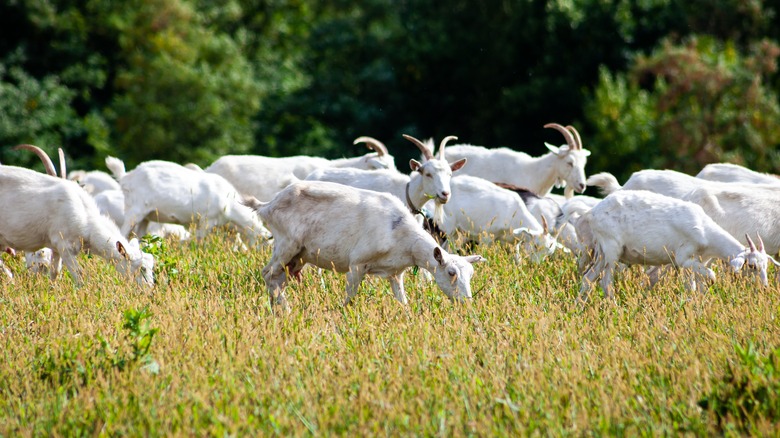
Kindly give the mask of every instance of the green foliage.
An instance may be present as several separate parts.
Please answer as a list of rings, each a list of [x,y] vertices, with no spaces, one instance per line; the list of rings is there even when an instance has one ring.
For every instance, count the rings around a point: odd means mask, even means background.
[[[650,55],[637,57],[628,73],[613,75],[603,69],[599,84],[586,108],[586,117],[595,130],[593,142],[612,151],[608,158],[595,156],[593,160],[601,168],[622,169],[622,176],[640,168],[670,168],[695,174],[705,164],[716,161],[730,161],[763,171],[772,171],[780,165],[777,143],[780,136],[780,110],[777,93],[768,86],[768,77],[776,71],[776,62],[780,49],[774,42],[764,41],[754,44],[743,53],[733,43],[723,43],[710,37],[694,37],[679,45],[666,41]]]
[[[777,424],[780,420],[780,348],[772,350],[767,354],[762,354],[750,340],[746,346],[734,342],[735,360],[727,362],[727,369],[722,378],[713,382],[713,389],[707,396],[699,401],[699,405],[704,409],[715,414],[719,427],[728,430],[735,426],[739,433],[758,434],[757,421],[767,421]]]
[[[155,262],[155,277],[158,282],[175,277],[179,274],[178,264],[179,260],[172,252],[168,250],[167,244],[165,240],[159,236],[148,234],[141,239],[141,250],[146,253],[153,255]],[[161,276],[162,272],[166,275]]]
[[[33,367],[39,378],[52,385],[53,389],[63,390],[70,394],[75,394],[80,388],[93,384],[97,378],[110,378],[113,372],[122,372],[135,364],[140,364],[140,369],[153,374],[159,373],[159,365],[149,352],[153,338],[159,329],[150,327],[148,319],[152,316],[149,309],[145,307],[139,310],[131,309],[124,312],[122,329],[127,330],[125,341],[115,348],[100,332],[90,339],[78,338],[73,342],[62,344],[55,351],[47,350],[37,352]]]
[[[75,92],[62,84],[55,76],[48,76],[39,81],[18,67],[7,69],[0,63],[0,144],[10,146],[22,143],[40,145],[49,152],[50,156],[56,156],[56,147],[79,135],[84,128],[78,116],[71,106]],[[15,152],[5,148],[0,148],[0,163],[21,163],[28,167],[40,168],[40,159],[26,152]]]

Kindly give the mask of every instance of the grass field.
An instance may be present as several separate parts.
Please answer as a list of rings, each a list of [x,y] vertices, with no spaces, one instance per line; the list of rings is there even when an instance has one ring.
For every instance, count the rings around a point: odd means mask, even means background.
[[[650,292],[643,290],[638,269],[618,275],[617,300],[612,303],[595,294],[584,308],[575,302],[579,286],[575,260],[562,254],[540,265],[515,263],[507,247],[480,248],[488,263],[477,266],[472,288],[478,293],[472,303],[456,305],[419,276],[407,275],[408,308],[394,301],[388,283],[375,277],[365,282],[352,305],[343,308],[344,275],[306,269],[302,283],[292,282],[287,294],[292,312],[276,317],[270,309],[260,273],[271,248],[241,254],[230,251],[224,235],[218,234],[201,246],[158,241],[151,250],[158,254],[158,283],[152,295],[127,285],[103,259],[81,256],[81,264],[89,276],[86,286],[76,290],[68,277],[56,282],[23,272],[22,260],[3,258],[17,275],[15,283],[0,282],[0,436],[148,435],[350,435],[598,435],[735,434],[778,435],[780,429],[780,296],[774,272],[770,289],[759,290],[746,281],[723,273],[707,295],[686,293],[682,277],[670,276]]]

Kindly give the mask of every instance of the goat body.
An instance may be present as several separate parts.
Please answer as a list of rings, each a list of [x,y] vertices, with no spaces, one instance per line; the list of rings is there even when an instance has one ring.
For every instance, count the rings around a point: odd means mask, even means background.
[[[621,190],[610,195],[578,219],[577,231],[594,253],[592,264],[584,276],[579,298],[584,300],[599,276],[603,274],[601,283],[607,297],[612,298],[611,282],[614,266],[618,263],[658,266],[669,264],[693,270],[694,278],[714,280],[714,272],[706,267],[709,259],[721,259],[729,261],[736,272],[746,264],[757,269],[762,283],[767,284],[766,268],[769,260],[776,264],[763,250],[763,244],[758,251],[749,239],[747,248],[711,219],[699,205],[646,191]],[[694,280],[689,286],[696,285]]]
[[[120,182],[125,199],[125,218],[121,230],[124,235],[129,235],[132,231],[141,236],[146,233],[149,221],[179,224],[187,226],[193,223],[197,224],[196,238],[202,239],[211,227],[229,224],[234,225],[241,236],[252,246],[270,237],[270,233],[250,210],[241,203],[241,197],[230,183],[218,175],[189,169],[175,163],[160,161],[149,161],[141,164],[122,178]]]
[[[27,252],[33,252],[45,247],[53,248],[51,278],[57,277],[61,259],[78,286],[82,282],[76,254],[86,248],[92,253],[116,263],[117,270],[134,278],[140,284],[153,285],[153,256],[141,252],[137,241],[128,242],[108,218],[101,216],[93,199],[77,183],[43,174],[27,169],[10,166],[0,166],[0,205],[4,206],[6,212],[0,215],[0,246],[13,248]]]
[[[479,177],[489,181],[509,184],[527,189],[540,196],[547,196],[555,185],[565,182],[570,188],[580,193],[586,189],[586,180],[584,170],[590,151],[582,148],[578,133],[570,127],[564,128],[557,124],[549,124],[544,126],[554,128],[562,132],[567,141],[567,145],[556,147],[548,144],[549,153],[538,157],[533,157],[525,153],[505,148],[488,149],[480,146],[466,145],[455,145],[448,147],[448,156],[455,158],[467,158],[469,162],[461,174]]]
[[[364,141],[377,151],[358,157],[329,160],[321,157],[304,156],[282,157],[278,158],[272,157],[249,155],[235,155],[223,156],[208,167],[204,171],[220,175],[230,182],[241,194],[250,195],[263,202],[269,201],[277,193],[289,184],[305,178],[316,169],[332,167],[340,168],[351,167],[367,170],[388,169],[396,169],[394,160],[382,144],[374,139],[362,137],[355,141]]]
[[[307,262],[324,269],[347,273],[347,303],[353,298],[364,276],[370,274],[388,278],[396,299],[403,304],[407,302],[403,284],[403,273],[406,268],[417,265],[432,273],[438,285],[449,298],[459,300],[471,297],[470,281],[473,274],[472,263],[484,260],[479,256],[465,256],[451,255],[439,247],[430,235],[423,231],[406,206],[394,196],[384,193],[359,189],[335,183],[316,181],[301,181],[284,188],[269,204],[252,199],[250,203],[275,236],[272,258],[262,271],[272,302],[286,304],[283,290],[288,274],[296,276]]]
[[[713,163],[705,166],[695,177],[698,178],[712,181],[727,182],[732,182],[748,184],[767,184],[780,185],[780,179],[775,175],[757,172],[739,165],[728,163]]]

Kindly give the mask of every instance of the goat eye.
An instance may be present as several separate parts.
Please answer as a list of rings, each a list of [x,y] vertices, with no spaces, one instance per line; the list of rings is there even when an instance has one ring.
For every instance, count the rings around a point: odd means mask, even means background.
[[[573,168],[574,164],[570,162],[566,164],[569,166],[567,167]]]
[[[432,178],[432,174],[429,173],[424,175],[428,178]]]

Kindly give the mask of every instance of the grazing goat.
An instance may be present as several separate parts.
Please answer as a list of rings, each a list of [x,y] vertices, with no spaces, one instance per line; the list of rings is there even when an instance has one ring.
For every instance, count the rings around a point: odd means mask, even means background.
[[[748,248],[744,247],[741,243],[713,221],[699,205],[647,191],[623,190],[610,195],[578,219],[577,231],[593,252],[593,262],[584,275],[579,297],[584,302],[599,276],[603,275],[601,284],[607,298],[614,297],[611,286],[614,266],[618,263],[659,266],[671,263],[679,267],[693,270],[693,275],[688,285],[689,289],[695,289],[698,280],[715,280],[715,273],[706,266],[711,259],[727,260],[735,272],[741,270],[745,265],[756,270],[762,284],[767,285],[767,263],[780,264],[767,254],[759,237],[758,249],[747,235]]]
[[[364,276],[370,274],[388,278],[396,300],[406,305],[407,299],[403,284],[404,269],[417,265],[432,273],[438,285],[449,298],[460,301],[471,297],[470,281],[474,271],[470,264],[484,260],[481,256],[475,255],[464,257],[447,253],[420,227],[407,207],[395,197],[386,193],[359,189],[335,183],[316,181],[301,181],[284,188],[269,204],[252,199],[247,204],[254,208],[274,234],[274,246],[271,259],[263,269],[263,275],[272,304],[281,304],[286,308],[284,289],[288,276],[297,276],[307,262],[321,268],[347,273],[346,304],[354,297]]]
[[[452,200],[443,206],[444,215],[440,225],[443,231],[449,236],[460,235],[461,239],[487,244],[496,241],[513,243],[522,238],[522,252],[530,254],[533,261],[538,262],[550,254],[556,247],[554,238],[550,236],[540,222],[532,215],[519,195],[511,191],[500,187],[484,179],[466,175],[459,175],[451,179]]]
[[[116,225],[121,226],[124,222],[124,193],[120,190],[105,190],[93,196],[101,214],[109,217]],[[179,240],[189,240],[191,236],[188,230],[181,225],[168,223],[150,222],[147,228],[147,233],[161,237],[173,236]]]
[[[590,177],[588,183],[602,188],[602,192],[609,194],[621,190],[645,190],[698,204],[723,228],[737,238],[746,234],[754,235],[758,232],[767,243],[767,249],[770,254],[776,254],[780,249],[780,229],[777,224],[780,213],[780,205],[777,201],[780,197],[780,185],[724,183],[696,178],[683,173],[669,170],[643,170],[634,173],[621,188],[615,177],[608,173],[601,173]]]
[[[464,166],[467,160],[463,159],[448,163],[443,152],[448,141],[458,138],[450,135],[442,140],[439,147],[439,158],[435,158],[433,154],[425,144],[416,138],[403,134],[405,138],[417,146],[422,152],[425,158],[422,163],[415,160],[410,160],[411,175],[402,174],[395,170],[383,170],[371,171],[352,168],[324,168],[316,170],[307,176],[305,180],[335,182],[357,188],[390,193],[407,204],[408,209],[416,214],[421,214],[422,207],[429,200],[434,200],[434,222],[440,221],[443,213],[441,206],[449,202],[451,193],[450,182],[453,174]]]
[[[733,182],[751,184],[769,184],[780,185],[780,179],[775,175],[760,173],[738,165],[729,163],[713,163],[705,166],[695,177],[698,178],[712,181],[727,182]]]
[[[141,236],[145,235],[150,221],[179,224],[187,226],[193,223],[197,224],[196,239],[201,240],[212,227],[228,224],[235,225],[239,234],[249,245],[253,246],[271,237],[269,232],[251,211],[241,203],[242,198],[231,184],[219,175],[192,170],[175,163],[162,161],[149,161],[141,164],[125,175],[120,181],[125,200],[125,217],[121,230],[124,235],[129,236],[131,232]]]
[[[692,190],[681,199],[697,204],[720,226],[735,237],[749,235],[760,235],[765,243],[766,252],[774,255],[780,252],[780,185],[720,183],[711,183]]]
[[[523,187],[540,196],[547,196],[555,185],[565,181],[567,185],[567,197],[573,195],[572,190],[582,193],[586,187],[586,181],[584,169],[590,151],[583,149],[579,133],[571,126],[564,127],[555,123],[549,123],[544,127],[556,129],[563,134],[567,144],[560,147],[546,144],[550,152],[539,157],[532,157],[527,154],[506,148],[488,149],[480,146],[462,145],[453,145],[448,148],[448,154],[456,159],[468,158],[470,163],[461,174],[480,177],[489,181],[505,183],[518,187]]]
[[[54,279],[60,273],[58,268],[61,259],[77,285],[83,284],[77,260],[78,251],[88,249],[91,253],[116,263],[117,271],[134,278],[139,285],[153,286],[153,257],[140,251],[138,240],[128,242],[110,220],[100,214],[92,197],[74,182],[46,175],[27,169],[11,166],[0,166],[0,205],[7,209],[7,213],[0,215],[0,246],[30,252],[46,247],[53,248],[50,276]]]
[[[91,171],[77,170],[68,173],[67,178],[78,183],[89,193],[94,196],[103,191],[110,190],[120,190],[118,180],[124,172],[124,163],[116,157],[107,156],[105,160],[107,167],[111,170],[115,177],[105,172],[96,170]]]
[[[278,192],[291,183],[303,179],[316,169],[332,167],[342,168],[351,167],[368,170],[387,169],[396,169],[393,157],[388,152],[386,147],[379,141],[370,137],[360,137],[354,141],[355,144],[363,142],[375,152],[358,157],[329,160],[321,157],[302,156],[284,157],[280,158],[248,155],[231,155],[221,157],[204,170],[207,172],[220,175],[232,184],[241,194],[250,195],[263,202],[269,201]]]

